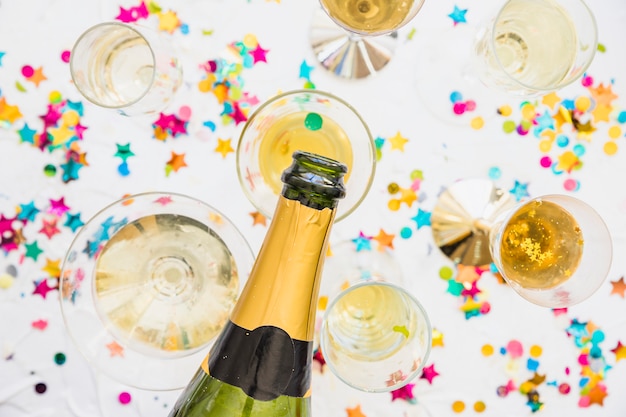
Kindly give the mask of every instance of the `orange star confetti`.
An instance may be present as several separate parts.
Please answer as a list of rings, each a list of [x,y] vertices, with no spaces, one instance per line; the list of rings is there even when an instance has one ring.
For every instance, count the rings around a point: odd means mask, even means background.
[[[266,217],[261,213],[257,211],[256,212],[248,213],[252,216],[253,220],[253,226],[259,224],[265,226],[266,226]]]
[[[350,417],[368,417],[362,412],[360,404],[356,406],[352,408],[346,408],[347,416]]]
[[[405,144],[409,141],[408,139],[402,136],[400,132],[397,132],[395,136],[389,138],[389,140],[391,144],[391,149],[394,150],[399,150],[403,152]]]
[[[602,104],[608,107],[611,107],[611,104],[614,99],[618,98],[618,96],[612,92],[612,85],[610,84],[605,87],[604,83],[600,83],[597,87],[593,88],[594,87],[589,87],[590,92],[597,104]]]
[[[184,159],[186,154],[178,154],[172,151],[171,154],[171,158],[166,164],[166,176],[168,176],[172,171],[177,172],[180,168],[188,166],[187,165]]]
[[[595,385],[589,392],[589,403],[592,404],[597,404],[603,406],[603,403],[604,399],[607,395],[607,393],[605,389],[600,385]]]
[[[33,73],[30,77],[27,78],[27,81],[29,81],[33,83],[37,87],[39,87],[39,85],[42,81],[47,80],[47,78],[43,73],[43,69],[44,68],[40,67],[36,69],[35,69]]]
[[[610,350],[615,354],[615,358],[616,362],[623,359],[626,359],[626,346],[621,343],[619,340],[617,346],[613,349]]]
[[[124,348],[115,341],[111,341],[113,342],[106,344],[107,349],[109,349],[110,356],[113,357],[117,356],[122,357],[124,357]]]
[[[7,121],[12,124],[23,116],[20,111],[18,106],[10,105],[6,103],[6,99],[4,97],[0,97],[0,121]]]
[[[381,228],[378,234],[378,235],[373,237],[373,239],[377,241],[379,244],[378,249],[381,250],[385,247],[390,247],[388,248],[393,249],[393,240],[396,236],[392,234],[388,234],[382,229]]]
[[[614,294],[618,295],[623,298],[625,298],[626,286],[623,275],[619,280],[613,281],[611,281],[612,289],[610,294],[612,295]]]
[[[218,144],[216,148],[215,149],[216,152],[221,153],[222,157],[225,158],[228,154],[229,153],[234,152],[234,150],[231,145],[231,139],[224,140],[220,138],[218,138]]]

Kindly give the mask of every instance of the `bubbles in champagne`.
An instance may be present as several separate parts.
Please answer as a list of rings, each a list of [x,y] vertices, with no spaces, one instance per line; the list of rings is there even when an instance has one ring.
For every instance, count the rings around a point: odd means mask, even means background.
[[[170,214],[157,214],[140,218],[124,226],[108,240],[97,259],[94,287],[94,297],[99,314],[114,335],[136,349],[156,354],[171,353],[182,353],[204,346],[216,336],[225,323],[237,297],[239,284],[238,275],[232,254],[216,233],[204,224],[185,216]]]
[[[322,0],[322,4],[328,13],[336,22],[349,30],[353,30],[358,32],[371,33],[389,32],[401,26],[406,20],[413,7],[414,0]]]

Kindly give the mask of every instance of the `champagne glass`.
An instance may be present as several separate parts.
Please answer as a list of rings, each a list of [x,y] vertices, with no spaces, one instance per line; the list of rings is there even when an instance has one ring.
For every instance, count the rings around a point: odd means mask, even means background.
[[[269,219],[272,215],[282,188],[281,173],[291,164],[293,151],[301,150],[321,155],[338,161],[348,166],[348,172],[344,178],[346,189],[346,197],[340,202],[337,210],[336,221],[343,219],[357,208],[370,189],[375,174],[375,148],[374,141],[367,125],[357,111],[349,104],[335,95],[317,90],[294,90],[274,96],[256,109],[247,121],[241,133],[236,152],[237,173],[245,194],[258,211]]]
[[[536,305],[553,308],[564,308],[580,303],[592,295],[605,280],[612,263],[612,240],[608,228],[598,213],[587,203],[568,195],[546,195],[515,203],[509,194],[499,189],[489,180],[467,179],[456,182],[442,193],[431,215],[431,222],[434,240],[438,247],[455,262],[467,265],[486,265],[493,262],[505,281],[522,297]]]
[[[355,79],[367,77],[381,70],[391,60],[397,41],[397,30],[412,20],[422,7],[424,0],[320,0],[321,8],[315,12],[310,35],[313,50],[318,60],[324,68],[344,78]]]
[[[165,108],[175,94],[182,82],[182,67],[171,46],[164,38],[155,31],[139,25],[116,22],[104,22],[91,27],[82,34],[73,46],[70,57],[70,70],[73,82],[81,94],[89,101],[99,106],[117,110],[120,114],[130,116],[144,114],[156,113]]]
[[[129,386],[150,390],[170,390],[184,387],[227,320],[254,261],[252,251],[239,231],[223,214],[203,202],[182,194],[151,192],[129,196],[108,205],[93,216],[76,235],[63,261],[60,286],[61,311],[69,334],[82,354],[99,372]]]
[[[353,240],[330,246],[333,254],[326,258],[322,282],[327,288],[321,294],[319,308],[325,310],[319,336],[321,352],[330,370],[341,380],[353,388],[369,392],[384,392],[397,389],[407,384],[421,373],[430,353],[432,341],[432,330],[428,316],[421,304],[401,283],[402,279],[400,267],[390,253],[378,250],[359,250]]]
[[[443,33],[432,31],[423,35],[418,48],[420,63],[417,68],[417,88],[421,97],[432,111],[446,121],[464,121],[478,114],[482,116],[495,116],[497,108],[515,97],[526,99],[540,96],[559,90],[581,78],[593,60],[597,47],[597,25],[593,14],[583,0],[507,0],[492,17],[476,28],[457,26]]]

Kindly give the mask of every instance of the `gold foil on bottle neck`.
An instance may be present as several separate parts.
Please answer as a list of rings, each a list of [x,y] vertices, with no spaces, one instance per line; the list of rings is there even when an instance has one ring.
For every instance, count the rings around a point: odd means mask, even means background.
[[[327,208],[320,210],[308,207],[295,200],[291,200],[281,196],[267,234],[249,278],[231,315],[231,321],[241,327],[252,330],[258,327],[270,325],[284,329],[294,340],[313,341],[317,298],[319,292],[320,276],[328,241],[328,234],[336,211]]]

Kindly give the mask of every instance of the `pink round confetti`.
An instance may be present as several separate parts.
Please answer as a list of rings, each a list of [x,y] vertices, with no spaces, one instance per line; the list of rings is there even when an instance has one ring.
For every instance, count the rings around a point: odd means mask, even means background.
[[[593,85],[593,78],[590,76],[586,76],[581,79],[581,82],[584,87],[589,87]]]
[[[131,394],[127,392],[121,392],[118,397],[119,402],[124,405],[129,404],[131,401]]]
[[[565,373],[566,375],[570,375],[570,368],[568,367],[565,368]]]
[[[70,59],[71,51],[69,50],[64,50],[61,54],[61,60],[65,63],[69,63]]]
[[[567,394],[570,392],[571,388],[569,384],[567,383],[561,383],[558,388],[559,392],[562,394]]]
[[[415,179],[411,184],[410,188],[411,188],[412,191],[419,191],[421,183],[421,180],[419,179]]]
[[[588,357],[586,353],[585,355],[584,353],[580,355],[579,354],[578,360],[579,364],[583,366],[585,366],[589,365]]]
[[[458,115],[459,115],[463,114],[466,110],[466,104],[462,102],[458,102],[453,105],[453,112]]]
[[[552,163],[552,159],[548,156],[545,156],[540,159],[540,164],[543,168],[547,168],[551,167]]]
[[[189,106],[183,105],[179,110],[178,114],[179,118],[183,121],[187,121],[190,119],[191,115],[192,112],[190,107]]]
[[[469,100],[465,102],[466,106],[466,110],[469,111],[474,111],[476,108],[476,102],[473,100]]]
[[[491,308],[490,304],[488,302],[484,302],[481,306],[480,308],[480,312],[481,314],[485,314],[489,313],[489,312]]]
[[[565,180],[563,185],[566,191],[577,191],[579,188],[579,183],[577,180],[573,179],[570,178],[570,179]]]
[[[523,354],[523,347],[521,343],[519,341],[515,340],[511,340],[507,345],[506,349],[509,354],[512,358],[518,358],[522,356]]]
[[[590,397],[588,396],[581,396],[578,403],[579,407],[584,408],[585,408],[590,406]]]
[[[33,76],[34,74],[34,70],[32,66],[26,65],[22,67],[21,71],[23,76],[27,78],[29,78]]]

